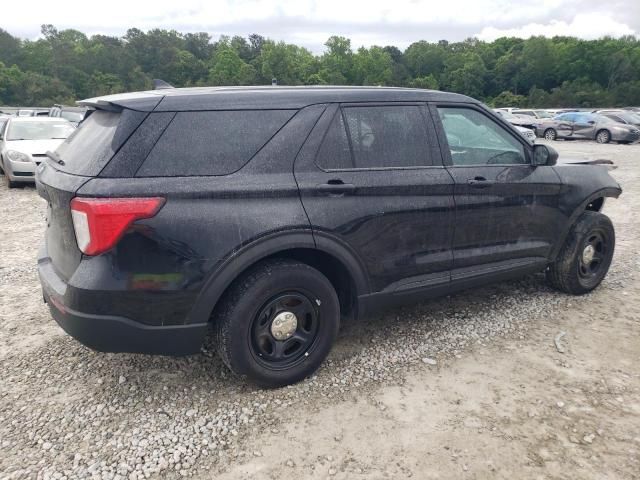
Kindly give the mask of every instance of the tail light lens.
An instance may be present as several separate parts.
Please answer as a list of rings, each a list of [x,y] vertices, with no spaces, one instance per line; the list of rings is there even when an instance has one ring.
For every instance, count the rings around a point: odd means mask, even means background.
[[[112,248],[120,239],[132,223],[141,219],[154,217],[164,204],[165,199],[160,197],[144,198],[88,198],[76,197],[71,200],[71,211],[78,247],[85,255],[98,255]]]

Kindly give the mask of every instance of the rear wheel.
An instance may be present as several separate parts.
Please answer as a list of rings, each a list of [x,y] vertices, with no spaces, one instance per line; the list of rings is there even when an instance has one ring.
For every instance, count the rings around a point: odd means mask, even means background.
[[[285,259],[276,259],[259,264],[235,282],[225,295],[214,317],[215,335],[218,353],[224,362],[235,374],[246,377],[259,385],[267,387],[279,387],[300,381],[314,372],[326,358],[337,336],[340,314],[339,302],[333,286],[323,274],[308,265]]]
[[[544,131],[544,138],[547,140],[552,141],[557,139],[557,132],[552,128],[550,128]]]
[[[601,144],[605,144],[610,142],[611,138],[610,132],[607,130],[600,130],[596,135],[596,142]]]
[[[555,262],[551,264],[547,272],[547,279],[552,286],[564,292],[576,295],[588,293],[599,285],[607,274],[613,255],[615,243],[615,231],[609,218],[600,212],[586,211],[579,218],[569,233],[565,242]]]

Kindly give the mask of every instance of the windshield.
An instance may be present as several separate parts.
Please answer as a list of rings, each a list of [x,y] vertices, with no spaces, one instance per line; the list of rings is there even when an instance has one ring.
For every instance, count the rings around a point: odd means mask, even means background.
[[[9,127],[6,140],[10,141],[25,140],[65,139],[74,131],[74,127],[67,121],[35,121],[31,122],[21,121],[11,122]]]
[[[536,112],[539,118],[553,118],[553,115],[547,111],[541,110],[536,111]]]
[[[76,122],[78,123],[82,121],[84,117],[84,114],[79,112],[67,111],[62,111],[60,114],[61,117],[68,120],[72,122]]]
[[[628,112],[617,112],[615,113],[610,113],[610,114],[620,118],[626,122],[628,123],[635,124],[639,124],[640,122],[640,115]]]

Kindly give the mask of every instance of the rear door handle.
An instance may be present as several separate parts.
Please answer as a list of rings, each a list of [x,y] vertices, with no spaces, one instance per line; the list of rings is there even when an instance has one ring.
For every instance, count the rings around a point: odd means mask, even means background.
[[[485,177],[477,176],[472,179],[468,179],[468,185],[473,188],[485,188],[489,187],[495,183],[495,182],[491,180],[487,180]]]
[[[330,179],[327,183],[319,185],[318,188],[321,192],[330,195],[342,195],[346,194],[351,193],[356,189],[355,185],[350,183],[345,183],[339,179]]]

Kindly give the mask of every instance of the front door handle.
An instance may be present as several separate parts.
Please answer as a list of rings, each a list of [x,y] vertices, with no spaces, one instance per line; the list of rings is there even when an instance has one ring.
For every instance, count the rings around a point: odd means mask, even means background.
[[[342,195],[346,194],[351,193],[356,189],[355,185],[350,183],[345,183],[339,179],[330,179],[327,183],[319,185],[318,187],[321,192],[330,195]]]
[[[487,180],[485,177],[477,176],[472,179],[468,179],[468,185],[473,188],[486,188],[492,186],[495,182],[491,180]]]

